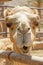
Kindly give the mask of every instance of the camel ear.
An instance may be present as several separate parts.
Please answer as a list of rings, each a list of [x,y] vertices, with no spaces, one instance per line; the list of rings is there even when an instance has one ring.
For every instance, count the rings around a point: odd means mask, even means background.
[[[11,10],[8,8],[4,10],[4,15],[5,21],[8,21],[8,17]]]
[[[37,9],[33,9],[35,15],[36,13],[38,16],[39,13]]]
[[[33,20],[33,24],[36,26],[38,26],[40,21],[40,19],[39,15],[37,16],[36,17],[31,20]]]
[[[35,26],[38,26],[40,19],[39,13],[37,9],[33,9],[33,16],[31,17],[33,20]]]
[[[8,16],[10,11],[10,9],[8,8],[4,10],[4,17]]]

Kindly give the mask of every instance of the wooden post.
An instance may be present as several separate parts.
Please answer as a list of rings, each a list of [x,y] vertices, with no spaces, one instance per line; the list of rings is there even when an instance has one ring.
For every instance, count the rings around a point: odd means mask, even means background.
[[[0,27],[1,25],[1,31],[0,32],[6,32],[7,30],[6,25],[4,20],[2,21],[0,20],[0,25],[1,23]],[[0,10],[1,16],[0,14],[0,19],[2,19],[4,18],[3,11],[4,11],[4,7],[2,7],[0,6]],[[6,34],[2,34],[2,37],[6,37],[7,35]],[[3,2],[0,2],[0,5],[5,5],[4,4]]]
[[[10,60],[19,62],[24,64],[37,65],[43,65],[43,57],[35,56],[30,56],[22,54],[14,53],[16,52],[8,51],[0,50],[0,58],[2,58]]]
[[[7,32],[7,28],[5,22],[6,21],[2,21],[0,20],[0,28],[1,28],[0,32]],[[3,11],[4,11],[4,7],[0,6],[0,19],[2,19],[4,18]],[[4,5],[4,2],[10,1],[12,0],[0,0],[0,5]],[[0,36],[4,37],[7,37],[7,34],[3,34]]]

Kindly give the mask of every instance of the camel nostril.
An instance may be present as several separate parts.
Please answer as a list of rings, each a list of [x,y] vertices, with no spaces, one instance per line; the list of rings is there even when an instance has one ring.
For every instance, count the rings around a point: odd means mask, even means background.
[[[10,23],[6,23],[7,27],[11,27],[12,24]]]
[[[26,50],[27,50],[28,47],[24,46],[23,45],[23,49]]]
[[[27,29],[30,30],[30,28]]]
[[[19,27],[18,30],[20,30]]]

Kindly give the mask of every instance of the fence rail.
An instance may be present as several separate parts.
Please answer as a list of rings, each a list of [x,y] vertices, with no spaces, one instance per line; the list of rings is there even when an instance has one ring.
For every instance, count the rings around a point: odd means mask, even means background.
[[[0,32],[0,35],[5,34],[9,34],[9,32]]]
[[[26,64],[28,64],[32,65],[30,64],[34,65],[32,64],[37,65],[35,64],[41,65],[39,64],[43,65],[43,57],[35,56],[29,56],[31,55],[27,56],[29,55],[20,54],[10,51],[0,50],[0,58],[2,58],[11,60],[15,61]]]
[[[43,10],[43,7],[30,7],[28,8],[36,9]],[[9,7],[14,8],[16,6],[10,6],[6,5],[8,6],[4,5],[0,5],[0,7]]]

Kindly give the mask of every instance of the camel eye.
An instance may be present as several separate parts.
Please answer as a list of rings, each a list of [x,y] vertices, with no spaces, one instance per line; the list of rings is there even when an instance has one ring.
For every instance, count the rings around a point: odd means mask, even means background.
[[[11,27],[12,25],[12,23],[6,23],[7,28],[8,27]]]
[[[30,30],[30,28],[27,29]]]

